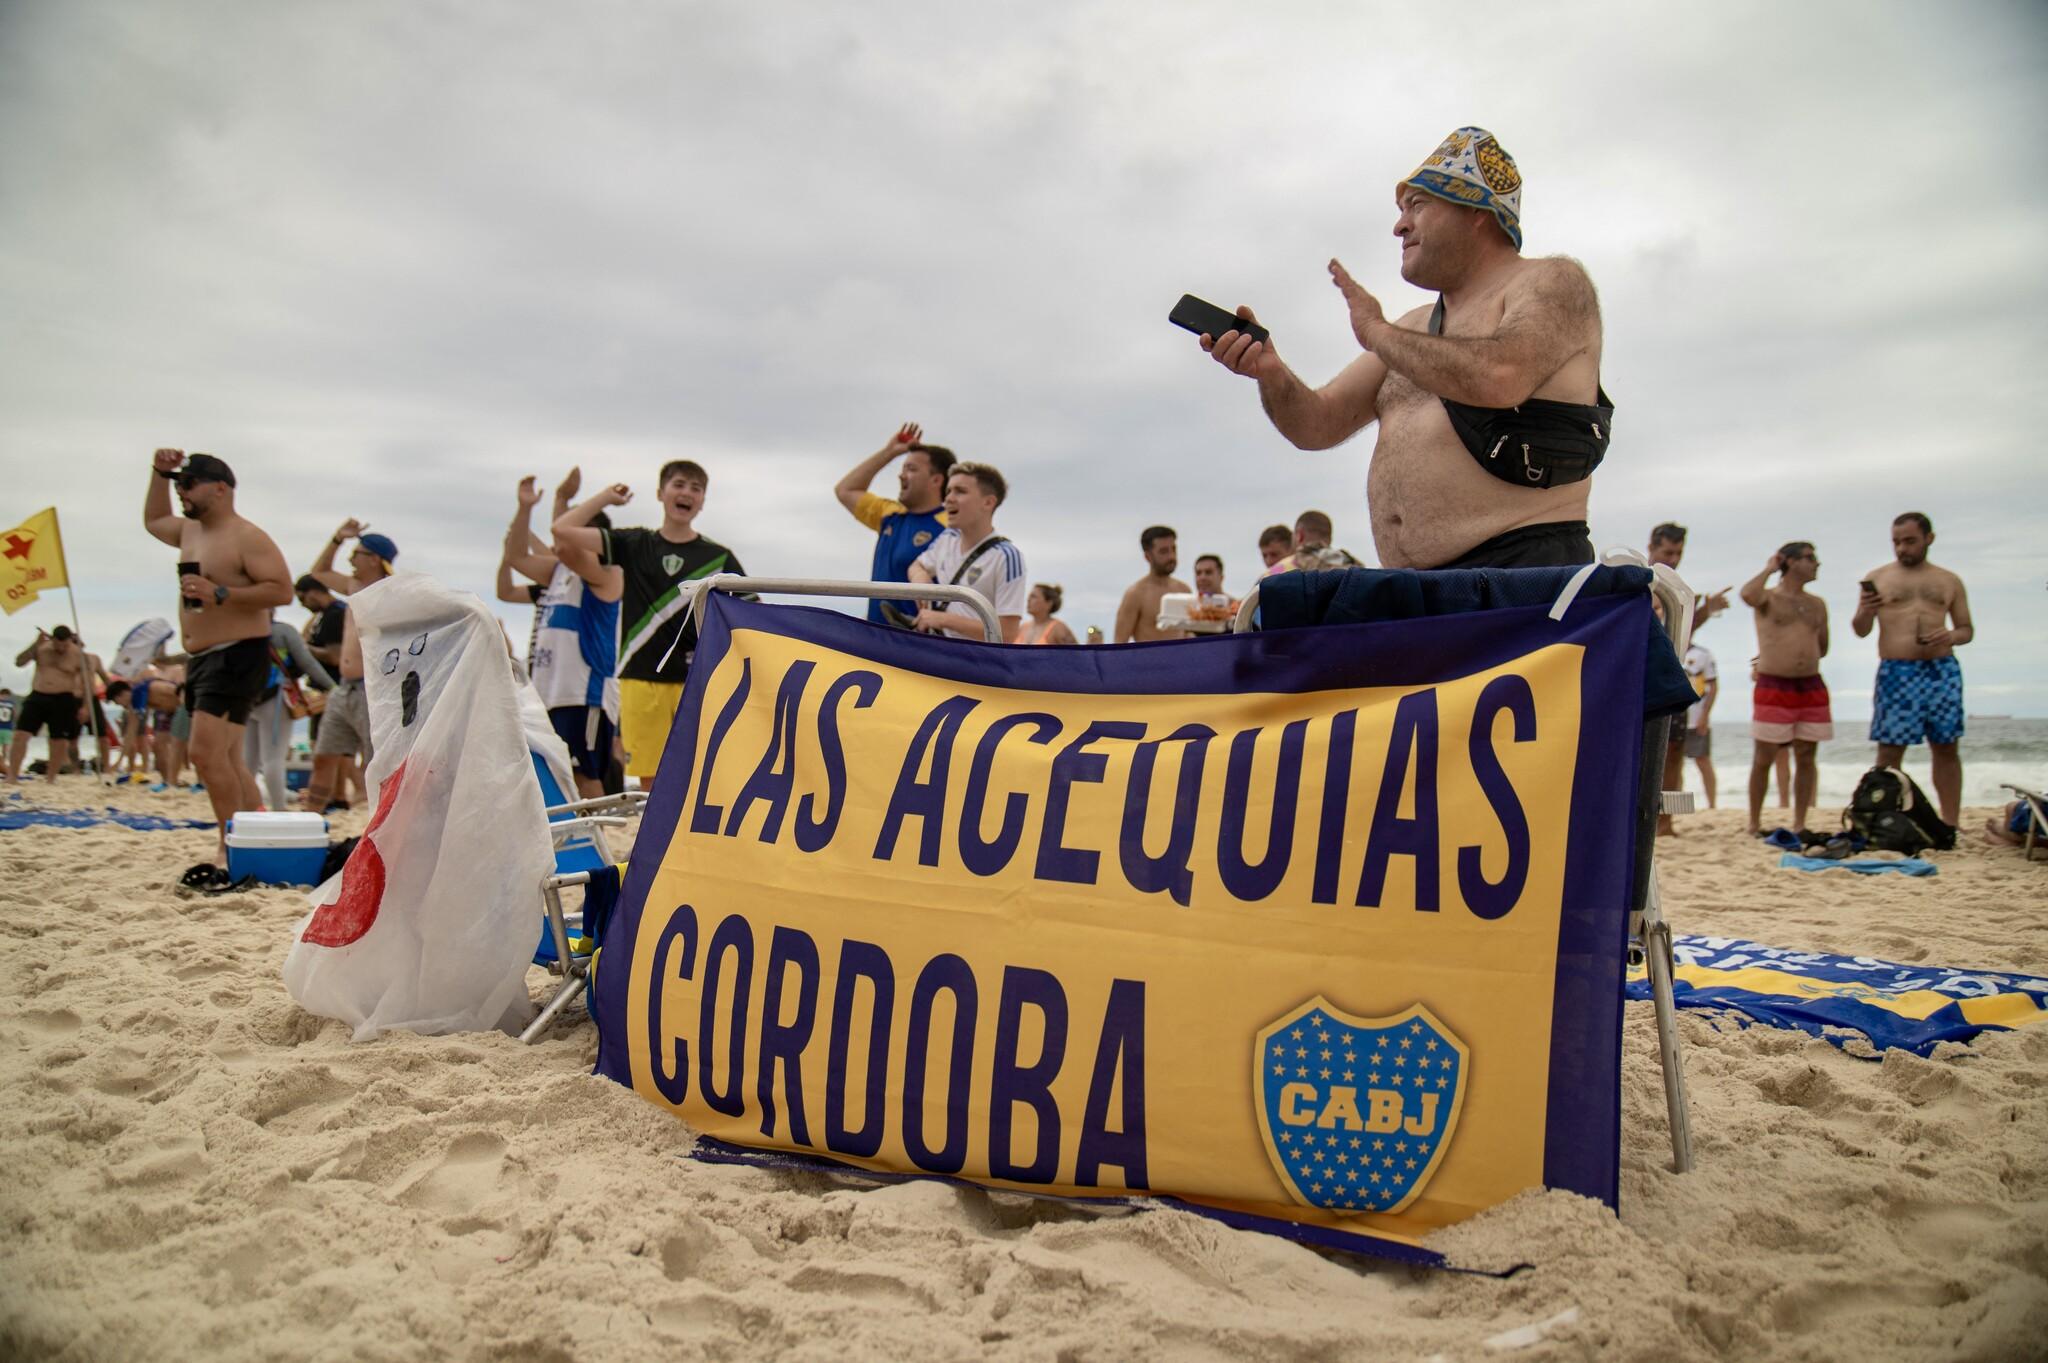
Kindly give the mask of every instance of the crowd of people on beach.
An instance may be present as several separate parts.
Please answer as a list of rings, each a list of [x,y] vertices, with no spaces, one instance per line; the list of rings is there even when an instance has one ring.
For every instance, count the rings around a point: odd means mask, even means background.
[[[1393,321],[1336,259],[1327,264],[1361,353],[1320,388],[1299,379],[1248,306],[1223,315],[1199,347],[1230,373],[1252,379],[1274,428],[1300,449],[1326,449],[1376,425],[1366,498],[1379,565],[1414,570],[1583,565],[1595,560],[1586,515],[1592,476],[1606,454],[1615,409],[1599,380],[1603,335],[1593,284],[1576,260],[1521,256],[1520,171],[1488,131],[1461,127],[1394,190],[1402,276],[1439,297]],[[220,457],[165,448],[154,452],[143,516],[148,533],[178,551],[180,648],[118,678],[65,627],[37,637],[17,661],[36,665],[31,694],[14,707],[7,776],[18,781],[29,736],[47,730],[53,779],[84,728],[100,734],[102,770],[117,738],[85,708],[97,694],[122,707],[121,762],[135,777],[153,752],[160,785],[176,785],[188,760],[223,826],[239,810],[286,807],[284,745],[294,715],[316,721],[304,808],[321,812],[359,798],[373,743],[360,642],[347,600],[394,573],[400,546],[362,520],[344,519],[297,577],[270,536],[235,511],[236,474]],[[572,756],[580,794],[592,795],[651,778],[693,659],[692,585],[718,573],[745,573],[735,552],[699,530],[711,476],[697,461],[675,458],[654,479],[658,526],[614,526],[610,515],[635,499],[626,482],[583,493],[579,468],[557,483],[545,525],[534,525],[538,479],[519,480],[497,572],[496,598],[534,611],[521,662]],[[1212,547],[1195,558],[1192,583],[1178,577],[1179,536],[1163,522],[1137,531],[1144,572],[1124,591],[1109,635],[1061,620],[1062,585],[1030,577],[1024,550],[995,527],[1011,484],[993,464],[963,460],[908,421],[834,485],[834,497],[874,537],[870,581],[968,589],[994,613],[1001,642],[1029,645],[1166,641],[1226,628],[1235,608],[1223,553]],[[1877,630],[1878,669],[1872,730],[1879,764],[1896,766],[1907,746],[1928,743],[1943,819],[1960,817],[1962,678],[1953,651],[1974,636],[1962,580],[1926,558],[1935,534],[1928,516],[1910,510],[1892,522],[1893,560],[1861,579],[1851,627],[1860,638]],[[1793,832],[1804,832],[1815,793],[1815,746],[1834,732],[1821,663],[1831,644],[1813,544],[1783,544],[1739,591],[1757,626],[1749,829],[1758,833],[1770,775],[1789,761]],[[1332,517],[1313,508],[1256,534],[1261,574],[1361,566],[1336,540]],[[1690,756],[1714,801],[1710,720],[1722,682],[1711,649],[1695,640],[1683,659],[1701,697],[1667,754],[1666,786],[1675,787]],[[871,623],[967,640],[988,637],[975,611],[910,591],[867,605]],[[1650,533],[1648,560],[1678,568],[1687,531],[1669,522]],[[1727,589],[1698,601],[1695,630],[1731,607]],[[309,614],[300,628],[274,619],[294,598]],[[872,487],[894,465],[894,497]],[[194,867],[200,888],[226,873]]]

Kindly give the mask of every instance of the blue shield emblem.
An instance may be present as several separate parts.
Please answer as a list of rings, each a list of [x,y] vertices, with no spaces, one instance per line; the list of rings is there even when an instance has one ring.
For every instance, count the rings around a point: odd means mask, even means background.
[[[1373,1019],[1351,1016],[1317,996],[1295,1007],[1258,1033],[1253,1063],[1259,1122],[1269,1158],[1289,1194],[1299,1203],[1339,1212],[1399,1212],[1418,1196],[1443,1159],[1456,1127],[1470,1065],[1469,1049],[1424,1005],[1416,1002],[1397,1015]]]

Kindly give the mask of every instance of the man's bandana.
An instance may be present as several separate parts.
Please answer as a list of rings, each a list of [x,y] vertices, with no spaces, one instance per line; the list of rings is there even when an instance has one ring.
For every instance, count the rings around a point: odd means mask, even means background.
[[[1523,241],[1519,218],[1522,181],[1514,161],[1487,129],[1465,126],[1450,134],[1428,158],[1396,189],[1410,185],[1455,204],[1490,212],[1519,252]]]

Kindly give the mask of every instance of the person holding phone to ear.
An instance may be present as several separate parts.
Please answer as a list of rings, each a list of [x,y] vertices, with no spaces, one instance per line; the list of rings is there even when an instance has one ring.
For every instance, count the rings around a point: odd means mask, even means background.
[[[1468,126],[1453,132],[1395,191],[1401,275],[1439,297],[1390,320],[1377,300],[1335,259],[1328,265],[1363,353],[1320,389],[1308,386],[1280,358],[1273,344],[1241,329],[1202,335],[1201,346],[1230,371],[1255,379],[1266,412],[1279,431],[1302,450],[1329,450],[1376,422],[1380,428],[1366,478],[1368,507],[1379,562],[1395,568],[1504,567],[1592,563],[1594,555],[1586,520],[1591,473],[1606,453],[1613,407],[1601,389],[1602,327],[1597,297],[1584,268],[1567,257],[1525,258],[1519,209],[1522,180],[1515,163],[1489,131]],[[1237,317],[1256,323],[1251,308],[1239,307]]]

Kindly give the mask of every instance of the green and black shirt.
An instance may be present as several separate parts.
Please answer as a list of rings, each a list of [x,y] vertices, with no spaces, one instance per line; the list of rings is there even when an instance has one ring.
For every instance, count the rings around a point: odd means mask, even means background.
[[[694,619],[671,654],[687,605],[679,585],[721,572],[744,573],[738,559],[724,546],[702,535],[682,544],[666,539],[656,528],[602,529],[601,562],[622,567],[623,591],[620,616],[619,677],[626,679],[680,683],[686,679],[697,639]],[[659,665],[667,654],[667,667]]]

